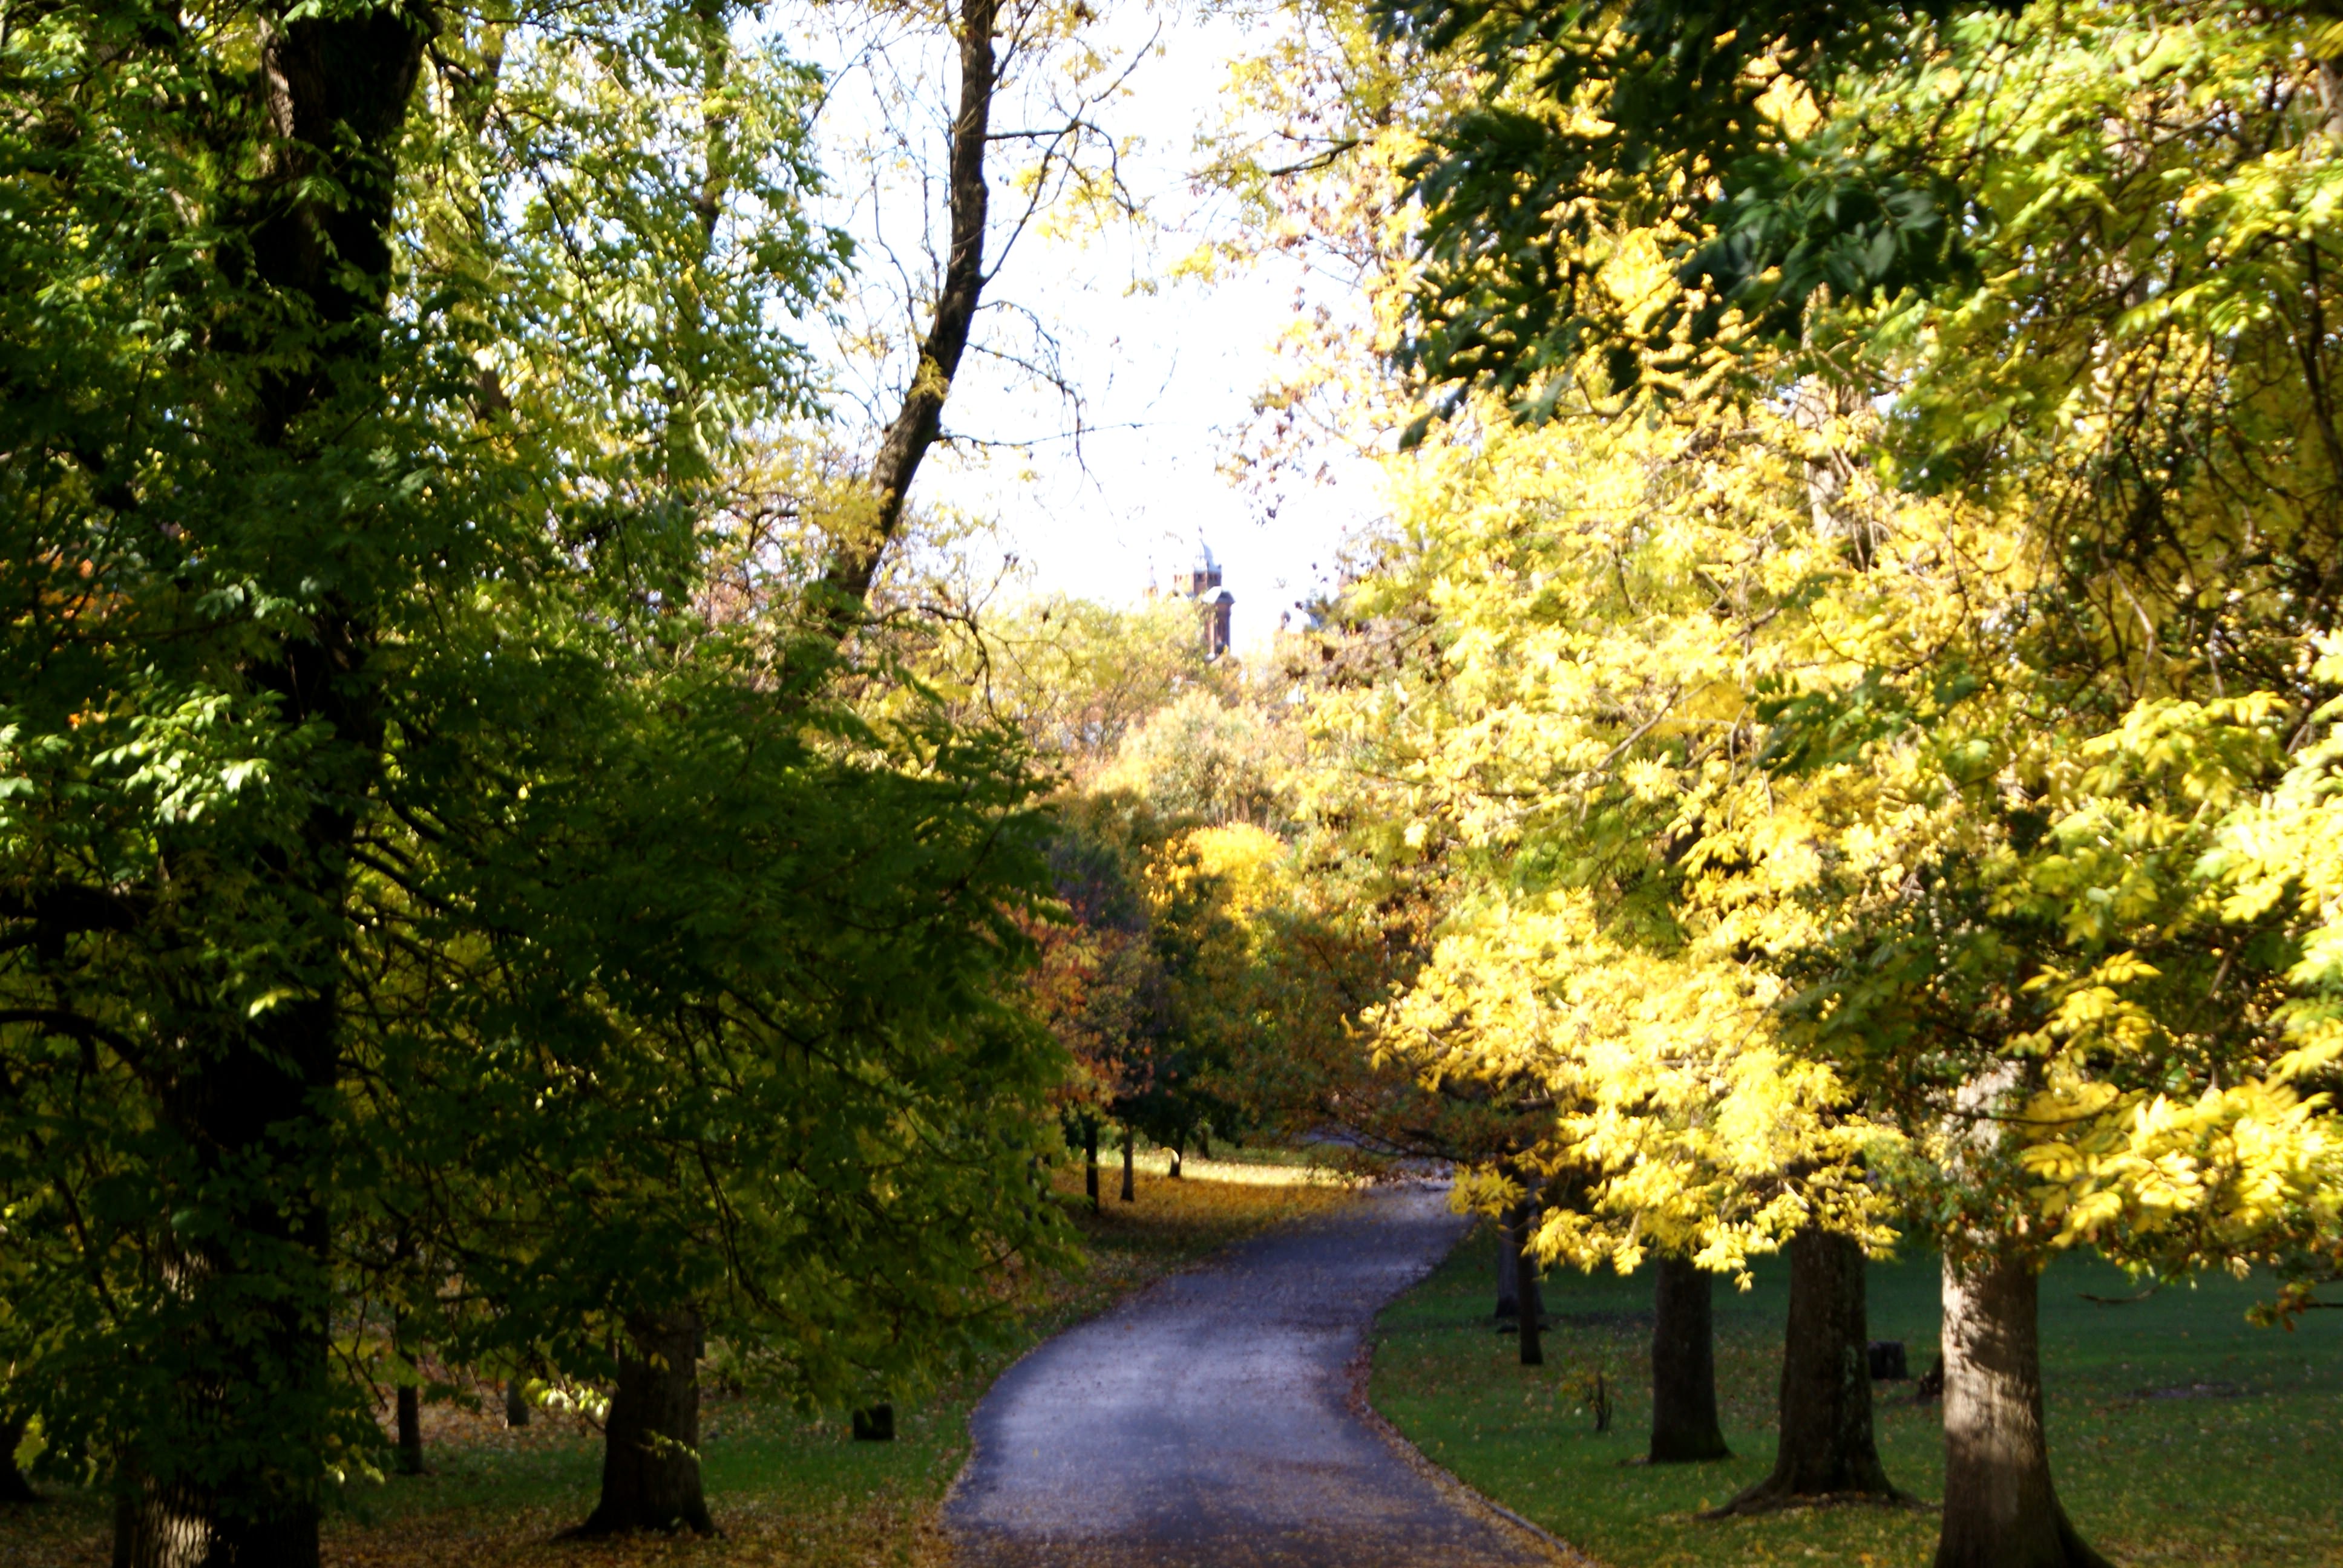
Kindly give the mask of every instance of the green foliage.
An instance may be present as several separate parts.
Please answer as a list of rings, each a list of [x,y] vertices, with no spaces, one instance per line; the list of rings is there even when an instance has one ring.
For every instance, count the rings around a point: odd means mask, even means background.
[[[462,1288],[434,1280],[419,1308],[447,1315],[428,1337],[461,1358],[538,1356],[576,1375],[602,1370],[604,1321],[690,1302],[764,1374],[795,1395],[830,1404],[921,1382],[1010,1305],[988,1286],[1021,1243],[1049,1253],[1033,1164],[1049,1145],[1038,1109],[1061,1064],[1001,983],[1030,953],[1014,917],[1030,910],[1042,872],[1020,770],[994,741],[944,727],[884,735],[825,712],[811,694],[757,692],[721,662],[722,645],[637,690],[550,689],[524,673],[511,693],[537,719],[504,731],[495,772],[528,780],[516,800],[480,775],[476,747],[441,730],[397,815],[414,831],[382,845],[359,891],[367,913],[364,993],[381,1055],[366,1062],[366,1147],[391,1154],[375,1221],[392,1234],[428,1233],[434,1214],[473,1216],[432,1255]]]
[[[1112,761],[1097,779],[1101,789],[1128,789],[1141,798],[1155,816],[1167,822],[1218,827],[1242,822],[1265,827],[1282,824],[1289,814],[1283,802],[1291,764],[1286,735],[1252,702],[1229,702],[1212,691],[1190,689],[1158,709],[1123,736]]]
[[[957,728],[899,670],[855,672],[900,693],[883,722],[857,720],[835,693],[839,650],[771,616],[727,629],[699,609],[732,442],[749,425],[810,402],[789,321],[824,289],[841,246],[807,219],[809,73],[739,40],[728,8],[608,5],[438,18],[360,5],[303,17],[65,6],[8,17],[0,49],[12,112],[0,138],[0,1402],[39,1412],[51,1469],[170,1491],[220,1534],[292,1528],[379,1445],[357,1390],[418,1339],[461,1357],[577,1379],[607,1371],[615,1322],[688,1297],[790,1397],[835,1402],[918,1384],[999,1314],[1004,1260],[1054,1256],[1057,1225],[1036,1184],[1059,1057],[1011,1000],[1043,871],[1022,753],[993,729]]]
[[[981,710],[1018,728],[1035,749],[1086,785],[1138,729],[1182,696],[1212,690],[1220,683],[1204,653],[1193,607],[1182,600],[1154,598],[1133,608],[1120,609],[1077,598],[1056,598],[985,620],[971,646],[946,661],[951,683],[968,688]]]
[[[1403,0],[1373,7],[1389,35],[1473,73],[1462,105],[1426,130],[1429,145],[1406,171],[1425,212],[1420,238],[1425,265],[1399,357],[1436,382],[1490,390],[1539,418],[1584,386],[1624,394],[1656,369],[1667,379],[1698,366],[1704,349],[1749,329],[1762,337],[1796,342],[1810,301],[1823,289],[1840,301],[1893,299],[1976,276],[1970,247],[1974,191],[1931,163],[1890,118],[1818,119],[1814,105],[1885,81],[1885,100],[1936,69],[1939,31],[1974,16],[1996,25],[2023,5],[1721,5],[1655,0],[1623,6],[1517,5],[1509,0]],[[1633,231],[1654,234],[1675,275],[1638,279],[1618,261]]]

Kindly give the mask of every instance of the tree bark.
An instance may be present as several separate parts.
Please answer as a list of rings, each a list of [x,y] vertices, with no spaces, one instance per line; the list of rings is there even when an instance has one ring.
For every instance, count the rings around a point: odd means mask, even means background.
[[[158,1122],[186,1152],[157,1210],[196,1214],[195,1244],[160,1249],[175,1326],[168,1353],[180,1369],[175,1396],[154,1410],[123,1457],[113,1560],[123,1568],[312,1568],[319,1562],[317,1466],[332,1417],[327,1331],[332,1302],[325,1106],[338,1075],[339,997],[335,980],[347,938],[347,855],[357,829],[354,804],[377,772],[382,725],[364,677],[371,630],[363,609],[329,595],[243,670],[254,686],[279,697],[278,721],[288,730],[314,725],[346,760],[332,788],[320,789],[293,839],[264,856],[266,894],[277,900],[285,1000],[257,1014],[202,1018],[159,1093]],[[339,388],[369,387],[390,271],[396,148],[430,28],[427,10],[382,5],[263,19],[256,44],[266,119],[250,178],[226,219],[244,235],[248,279],[286,299],[306,301],[315,332],[300,355],[282,355],[284,325],[264,313],[247,335],[239,320],[224,324],[219,342],[260,368],[255,436],[291,466],[307,461],[297,422]]]
[[[1936,1568],[2107,1568],[2106,1561],[2079,1536],[2058,1503],[2048,1466],[2037,1339],[2038,1276],[2032,1257],[1996,1252],[1959,1261],[1948,1251],[1943,1276],[1945,1389],[1946,1492]]]
[[[24,1440],[27,1423],[22,1419],[0,1415],[0,1503],[31,1503],[41,1500],[17,1465],[15,1455]]]
[[[1513,1231],[1509,1217],[1501,1213],[1494,1224],[1496,1241],[1496,1302],[1493,1316],[1501,1322],[1518,1317],[1520,1301],[1517,1254]]]
[[[1512,1222],[1507,1229],[1514,1269],[1519,1362],[1523,1366],[1542,1366],[1542,1296],[1534,1255],[1529,1239],[1534,1206],[1526,1201],[1513,1211]]]
[[[212,1536],[212,1500],[190,1485],[160,1485],[136,1477],[117,1480],[110,1568],[208,1568],[216,1560],[210,1553]]]
[[[524,1392],[522,1379],[517,1375],[506,1382],[504,1392],[504,1413],[508,1428],[526,1428],[530,1422],[532,1412]]]
[[[606,1536],[647,1530],[674,1532],[684,1527],[704,1535],[716,1533],[704,1500],[699,1463],[698,1361],[702,1347],[698,1312],[685,1310],[630,1317],[616,1390],[607,1416],[605,1454],[599,1501],[586,1522],[563,1533],[568,1539]]]
[[[1663,1257],[1657,1263],[1653,1352],[1654,1412],[1649,1462],[1655,1463],[1695,1462],[1730,1457],[1718,1421],[1715,1383],[1711,1276],[1686,1260]]]
[[[1175,1143],[1169,1150],[1168,1180],[1182,1180],[1183,1153],[1182,1147]]]
[[[1715,1516],[1760,1512],[1800,1499],[1863,1497],[1891,1503],[1905,1499],[1887,1479],[1875,1447],[1868,1352],[1865,1261],[1859,1244],[1844,1235],[1809,1227],[1794,1236],[1788,1247],[1791,1274],[1784,1361],[1779,1396],[1779,1436],[1773,1472],[1715,1512]]]
[[[941,413],[967,346],[985,283],[984,244],[990,200],[985,165],[990,109],[998,86],[995,45],[999,0],[959,0],[959,99],[951,133],[947,179],[950,238],[934,308],[910,385],[873,459],[870,481],[876,498],[876,516],[857,536],[838,540],[822,578],[838,631],[848,630],[870,590],[888,546],[900,531],[908,493],[925,455],[940,436]]]
[[[1127,1203],[1135,1202],[1135,1186],[1134,1154],[1135,1134],[1131,1127],[1126,1123],[1122,1130],[1122,1145],[1121,1201]]]
[[[417,1476],[425,1473],[425,1458],[420,1422],[419,1390],[411,1384],[400,1384],[396,1391],[396,1413],[397,1468],[401,1474]]]
[[[1097,1213],[1101,1204],[1101,1187],[1098,1154],[1098,1128],[1095,1119],[1085,1117],[1083,1121],[1083,1144],[1085,1160],[1086,1192],[1092,1212]]]

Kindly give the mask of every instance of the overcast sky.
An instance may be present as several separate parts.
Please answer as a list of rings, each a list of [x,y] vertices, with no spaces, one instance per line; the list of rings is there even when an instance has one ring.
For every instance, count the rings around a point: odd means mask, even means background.
[[[1332,463],[1334,483],[1288,489],[1274,500],[1232,487],[1220,470],[1274,363],[1272,345],[1292,317],[1300,269],[1277,260],[1215,286],[1167,282],[1151,294],[1132,286],[1161,276],[1227,216],[1190,192],[1196,131],[1216,111],[1231,54],[1243,44],[1242,23],[1132,8],[1111,18],[1111,35],[1126,48],[1153,34],[1160,41],[1133,69],[1128,95],[1101,113],[1111,126],[1144,142],[1121,166],[1124,180],[1170,230],[1150,242],[1121,230],[1076,241],[1028,230],[987,298],[1032,314],[1061,345],[1063,371],[1081,393],[1086,432],[1076,446],[1063,399],[1024,387],[1000,366],[971,360],[956,380],[946,427],[999,444],[981,461],[931,458],[919,478],[915,504],[948,503],[990,518],[1030,572],[1034,587],[1124,604],[1191,566],[1201,537],[1219,559],[1235,602],[1233,633],[1241,649],[1275,629],[1281,614],[1327,577],[1345,531],[1376,511],[1375,487],[1356,464]],[[874,206],[866,190],[844,220],[873,268],[881,229],[901,253],[916,235],[916,200],[901,194]],[[853,95],[869,88],[841,74],[827,139],[841,143],[867,122]],[[851,164],[839,183],[853,195]]]

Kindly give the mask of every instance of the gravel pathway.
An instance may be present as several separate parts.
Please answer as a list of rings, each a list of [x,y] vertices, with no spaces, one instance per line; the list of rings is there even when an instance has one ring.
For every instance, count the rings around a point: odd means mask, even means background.
[[[1378,1309],[1435,1265],[1463,1229],[1438,1190],[1410,1186],[1374,1190],[1329,1213],[1259,1237],[1041,1346],[1001,1378],[973,1414],[974,1452],[944,1513],[962,1563],[976,1568],[1517,1568],[1558,1561],[1541,1543],[1443,1485],[1352,1409],[1350,1364]]]

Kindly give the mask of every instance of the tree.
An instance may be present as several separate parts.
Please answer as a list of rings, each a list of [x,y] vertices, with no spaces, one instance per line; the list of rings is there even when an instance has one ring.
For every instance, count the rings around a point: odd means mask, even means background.
[[[1117,763],[1127,740],[1173,704],[1203,699],[1227,684],[1227,668],[1206,662],[1190,607],[1171,598],[1152,598],[1125,609],[1061,596],[982,618],[976,636],[942,651],[938,678],[971,689],[971,709],[1015,728],[1039,755],[1051,760],[1077,788],[1091,789]]]
[[[1695,1462],[1730,1457],[1718,1421],[1715,1392],[1711,1275],[1688,1260],[1664,1256],[1657,1261],[1653,1347],[1654,1413],[1648,1457],[1653,1463]]]
[[[112,1343],[59,1347],[91,1401],[79,1415],[44,1397],[43,1423],[65,1439],[104,1432],[140,1562],[315,1562],[318,1457],[347,1434],[332,1405],[326,1348],[333,1172],[325,1156],[340,1000],[336,975],[348,859],[387,719],[378,698],[396,585],[459,542],[449,516],[407,487],[417,410],[382,397],[384,374],[413,360],[386,328],[398,140],[428,32],[422,16],[387,7],[287,18],[247,13],[236,31],[256,53],[224,55],[217,33],[168,14],[63,7],[29,20],[5,55],[17,115],[0,144],[15,214],[8,244],[8,522],[7,920],[24,940],[9,975],[12,1146],[29,1152],[34,1199],[71,1191],[72,1231],[40,1241],[98,1274],[94,1312]],[[73,1171],[25,1114],[45,1099],[59,1047],[96,1070],[104,1098],[69,1097],[75,1141],[100,1153]],[[104,1190],[123,1181],[157,1193],[154,1209]]]
[[[1794,1234],[1785,1247],[1790,1258],[1789,1300],[1778,1403],[1780,1431],[1774,1469],[1726,1503],[1721,1513],[1755,1513],[1812,1497],[1903,1500],[1879,1459],[1873,1427],[1865,1257],[1859,1243],[1845,1235],[1810,1226]]]
[[[1368,1020],[1383,1050],[1436,1083],[1516,1082],[1540,1109],[1515,1154],[1468,1185],[1476,1201],[1502,1209],[1523,1185],[1558,1194],[1536,1231],[1542,1250],[1584,1264],[1663,1254],[1655,1306],[1655,1458],[1718,1454],[1704,1279],[1685,1278],[1686,1258],[1729,1268],[1805,1226],[1877,1233],[1858,1191],[1838,1180],[1867,1136],[1859,1119],[1835,1117],[1829,1077],[1790,1070],[1765,1013],[1773,984],[1734,954],[1711,951],[1682,910],[1708,780],[1732,776],[1750,717],[1735,687],[1785,652],[1750,633],[1783,617],[1779,595],[1812,565],[1777,534],[1798,478],[1758,444],[1764,429],[1637,423],[1533,433],[1480,430],[1453,444],[1429,443],[1399,479],[1397,528],[1349,593],[1352,613],[1383,618],[1411,638],[1370,685],[1322,697],[1316,716],[1338,764],[1363,844],[1425,889],[1433,933],[1425,960]]]
[[[833,632],[845,636],[868,609],[910,516],[911,485],[934,447],[950,439],[944,414],[965,364],[993,358],[1074,395],[1076,390],[1043,367],[1056,357],[1039,312],[1003,309],[989,296],[1021,236],[1046,216],[1081,216],[1130,203],[1115,172],[1116,146],[1097,123],[1100,106],[1120,95],[1135,62],[1121,60],[1096,35],[1097,11],[1078,0],[960,0],[939,15],[885,5],[853,10],[808,6],[805,15],[855,36],[846,53],[872,77],[874,128],[833,156],[870,179],[860,199],[893,208],[920,239],[917,255],[880,233],[872,236],[883,260],[851,298],[861,317],[842,337],[840,355],[877,388],[863,398],[874,447],[847,494],[824,519],[823,562],[815,594]],[[987,321],[1033,321],[1034,345],[1012,345],[1000,327],[980,330]],[[927,80],[920,55],[940,42],[950,51],[940,82]],[[993,158],[1001,147],[1023,148],[1025,160],[1004,171]],[[941,163],[934,161],[934,131],[942,131]],[[1019,115],[1024,123],[996,126],[1000,114]],[[996,183],[1011,196],[996,203]]]
[[[1101,789],[1128,789],[1144,799],[1157,817],[1165,822],[1217,828],[1242,822],[1265,829],[1283,825],[1291,759],[1292,729],[1276,727],[1247,701],[1230,702],[1214,692],[1192,689],[1165,704],[1123,737],[1111,762],[1097,778]]]
[[[779,622],[714,624],[697,609],[728,422],[789,412],[806,385],[787,327],[835,249],[801,212],[803,73],[739,61],[718,8],[575,11],[557,39],[489,15],[432,41],[424,16],[393,8],[186,21],[65,7],[7,33],[8,129],[6,488],[6,710],[0,714],[0,1030],[13,1398],[41,1417],[50,1463],[112,1472],[123,1505],[117,1552],[136,1563],[311,1563],[330,1474],[366,1472],[381,1441],[326,1347],[337,1314],[398,1329],[366,1344],[591,1377],[678,1374],[678,1320],[719,1325],[793,1394],[835,1403],[919,1380],[961,1352],[997,1304],[967,1287],[1013,1252],[1051,1251],[1030,1176],[1056,1059],[1011,1003],[1007,982],[1030,952],[1012,919],[1041,887],[1024,769],[997,736],[963,734],[916,700],[877,727],[831,696],[836,642]],[[644,1475],[632,1523],[691,1520],[697,1466],[675,1487]],[[679,1405],[659,1394],[639,1426],[690,1448]]]
[[[1409,45],[1463,81],[1420,128],[1423,143],[1403,169],[1406,188],[1423,201],[1417,269],[1394,357],[1446,392],[1410,429],[1417,436],[1478,387],[1534,421],[1592,394],[1614,398],[1646,386],[1663,397],[1704,397],[1737,350],[1799,337],[1816,296],[1886,299],[1976,276],[1969,241],[1979,185],[1894,132],[1849,133],[1858,122],[1823,111],[1853,85],[1885,80],[1889,99],[1933,66],[1930,42],[1964,27],[1982,41],[2025,5],[1941,3],[1711,6],[1648,0],[1617,10],[1575,5],[1529,7],[1510,0],[1379,0],[1370,7],[1385,39]],[[1626,236],[1647,235],[1671,266],[1655,275]]]
[[[699,1335],[722,1336],[740,1377],[826,1406],[915,1392],[1013,1304],[982,1285],[1015,1255],[1056,1257],[1033,1175],[1061,1060],[1040,1044],[1010,986],[1041,884],[1037,822],[1018,811],[1025,786],[993,748],[936,719],[889,735],[830,710],[823,733],[806,727],[824,708],[747,683],[765,664],[733,670],[709,647],[673,677],[632,689],[545,691],[522,674],[513,696],[540,709],[528,740],[498,759],[532,779],[525,803],[447,787],[474,752],[456,736],[438,756],[417,756],[416,839],[386,852],[369,895],[381,930],[444,920],[486,941],[424,951],[429,969],[408,973],[406,943],[374,955],[387,1008],[377,1111],[404,1181],[382,1201],[464,1220],[441,1243],[449,1270],[429,1299],[444,1319],[435,1336],[460,1359],[539,1362],[573,1379],[618,1377],[599,1531],[669,1525],[700,1513],[689,1434],[654,1423],[689,1415]]]
[[[13,1418],[0,1418],[0,1503],[26,1503],[39,1501],[38,1495],[19,1467],[16,1454],[25,1438],[26,1427],[23,1421]]]
[[[1668,897],[1692,941],[1767,979],[1777,1047],[1832,1073],[1817,1111],[1895,1131],[1866,1155],[1875,1181],[1947,1251],[1949,1486],[1939,1563],[2092,1562],[2049,1487],[2033,1349],[2033,1280],[2052,1249],[2086,1243],[2156,1271],[2315,1259],[2331,1180],[2318,1063],[2285,1033],[2297,920],[2273,859],[2223,915],[2218,880],[2289,736],[2313,704],[2304,639],[2331,615],[2338,467],[2326,393],[2329,313],[2324,45],[2300,22],[2216,6],[2139,5],[2106,13],[1870,7],[1709,15],[1660,5],[1614,12],[1437,4],[1389,14],[1463,89],[1433,122],[1411,188],[1424,201],[1424,264],[1397,351],[1451,394],[1487,389],[1528,420],[1593,408],[1614,417],[1813,407],[1819,417],[1764,438],[1808,472],[1809,525],[1747,533],[1740,558],[1802,562],[1808,579],[1778,598],[1720,601],[1779,665],[1674,683],[1645,739],[1745,703],[1748,746],[1707,794],[1676,757],[1647,786],[1693,798],[1673,820],[1685,876]],[[1651,622],[1655,654],[1692,622]],[[2177,1186],[2154,1174],[2162,1157],[2191,1172]],[[1430,411],[1481,419],[1468,398]]]

